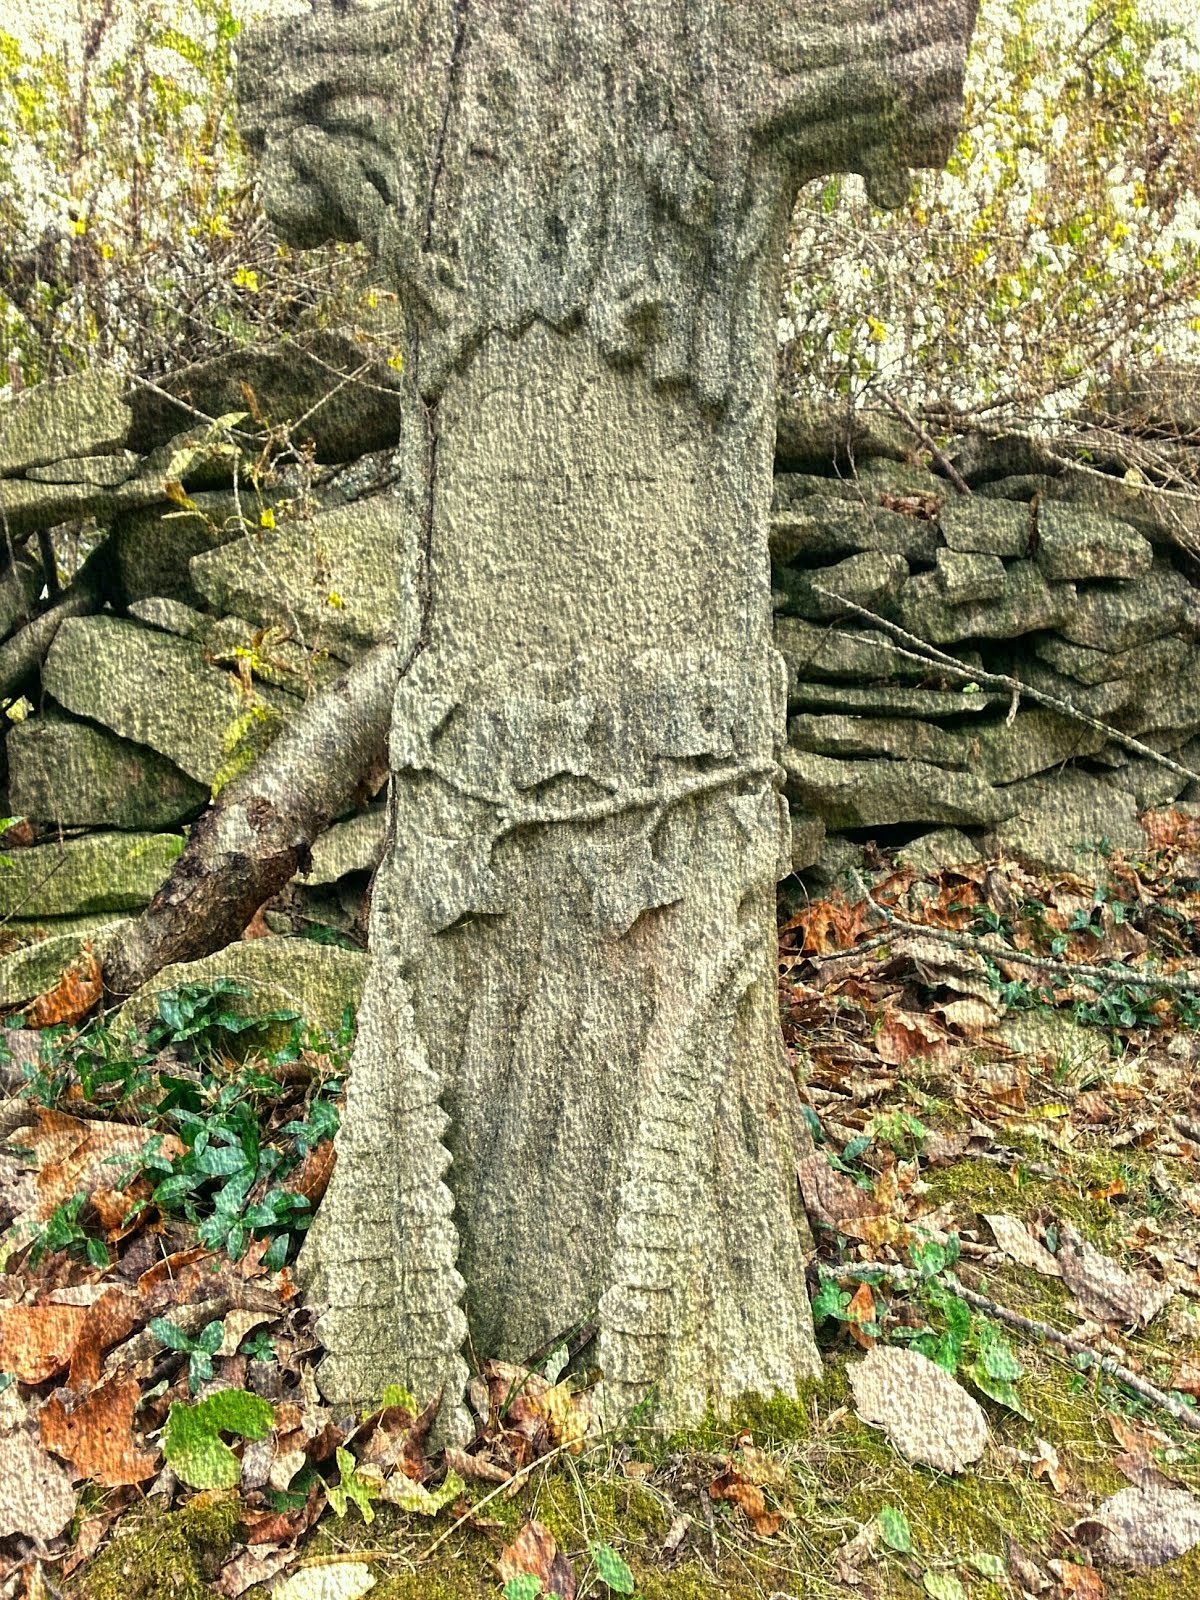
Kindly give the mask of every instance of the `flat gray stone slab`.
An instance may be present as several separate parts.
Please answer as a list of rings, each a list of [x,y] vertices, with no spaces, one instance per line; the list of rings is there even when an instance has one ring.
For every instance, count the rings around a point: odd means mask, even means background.
[[[366,976],[367,954],[319,944],[307,939],[274,936],[235,943],[201,960],[168,965],[123,1005],[120,1018],[143,1027],[157,1015],[157,995],[185,984],[208,984],[226,977],[251,991],[246,999],[231,997],[230,1007],[247,1016],[278,1009],[293,1008],[307,1022],[333,1031],[339,1027],[346,1005],[357,1011]]]
[[[1003,792],[1011,808],[1010,816],[998,825],[988,843],[993,851],[1050,871],[1067,871],[1088,879],[1104,873],[1110,852],[1120,850],[1137,859],[1147,848],[1146,836],[1137,820],[1134,796],[1107,777],[1067,767],[1051,776],[1036,777],[1010,786]]]
[[[942,505],[939,522],[946,544],[950,549],[962,552],[985,554],[1008,559],[1024,558],[1029,550],[1032,527],[1028,506],[1014,501],[955,496]]]
[[[776,615],[774,622],[774,643],[787,663],[790,679],[827,678],[867,679],[920,677],[926,668],[900,655],[889,637],[881,631],[863,629],[851,624],[819,625],[797,618]]]
[[[352,872],[374,870],[382,851],[386,829],[386,808],[382,805],[377,805],[343,821],[334,824],[313,843],[310,873],[298,875],[303,884],[314,886],[333,883]]]
[[[66,967],[79,958],[85,942],[92,942],[98,948],[104,937],[113,935],[125,922],[121,917],[100,915],[96,917],[65,919],[33,926],[15,921],[6,925],[9,932],[30,936],[28,942],[0,957],[0,1008],[20,1005],[45,992],[56,983]]]
[[[936,557],[936,572],[942,590],[951,605],[998,599],[1004,595],[1007,584],[1007,576],[1003,563],[998,557],[984,554],[962,552],[943,548],[938,550]]]
[[[1057,629],[1071,643],[1109,652],[1125,651],[1177,630],[1198,599],[1185,578],[1173,570],[1160,567],[1136,582],[1083,589]]]
[[[132,743],[100,727],[50,714],[29,717],[11,728],[8,735],[9,803],[14,813],[41,822],[52,822],[68,828],[83,827],[146,830],[170,827],[198,815],[208,801],[208,791],[164,757],[146,746]]]
[[[92,833],[68,840],[7,851],[13,865],[0,871],[0,917],[22,918],[71,917],[139,908],[146,905],[169,874],[186,841],[178,833]]]
[[[971,640],[1006,639],[1060,626],[1075,605],[1075,585],[1068,583],[1048,584],[1036,566],[1030,561],[1015,561],[1007,566],[1004,591],[997,599],[956,605],[949,604],[936,574],[924,574],[910,579],[896,603],[897,619],[908,631],[934,645]]]
[[[1111,651],[1072,644],[1056,635],[1046,635],[1033,642],[1034,653],[1058,672],[1068,675],[1082,685],[1092,686],[1111,681],[1162,674],[1169,675],[1179,670],[1196,648],[1193,642],[1180,636],[1168,636],[1125,651]]]
[[[992,707],[1008,704],[1008,696],[991,693],[928,689],[895,685],[862,685],[798,680],[789,690],[789,706],[799,710],[844,711],[857,716],[872,717],[943,720],[952,718],[985,716]]]
[[[947,771],[922,761],[882,760],[841,761],[788,748],[783,755],[788,798],[820,816],[830,828],[872,827],[905,822],[941,822],[964,826],[979,826],[999,821],[1014,808],[1007,796],[971,773]]]
[[[0,475],[7,475],[64,459],[115,451],[125,444],[131,422],[131,412],[123,397],[125,382],[119,375],[94,367],[84,372],[27,389],[11,400],[0,402]]]
[[[1074,507],[1052,503],[1039,507],[1037,519],[1038,536],[1036,562],[1049,580],[1137,579],[1150,572],[1154,558],[1153,546],[1135,528],[1110,517]]]
[[[229,673],[208,665],[199,644],[125,620],[102,615],[68,620],[59,629],[44,666],[43,687],[72,713],[98,721],[124,738],[157,751],[198,782],[209,786],[230,755],[226,747],[234,723],[247,704]],[[263,704],[287,716],[300,702],[274,688],[259,684],[256,693]]]

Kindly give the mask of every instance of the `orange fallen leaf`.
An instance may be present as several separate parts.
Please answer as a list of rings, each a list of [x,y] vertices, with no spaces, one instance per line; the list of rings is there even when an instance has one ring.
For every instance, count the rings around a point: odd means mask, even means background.
[[[731,1464],[725,1472],[712,1481],[709,1487],[710,1498],[727,1500],[737,1505],[749,1519],[758,1535],[765,1538],[770,1537],[777,1533],[782,1524],[782,1517],[777,1513],[769,1513],[766,1507],[762,1489],[746,1480]]]
[[[88,1313],[88,1307],[62,1304],[47,1304],[34,1306],[12,1306],[0,1312],[0,1369],[29,1384],[40,1384],[65,1368]]]
[[[1031,1467],[1031,1474],[1035,1479],[1042,1478],[1046,1479],[1058,1494],[1064,1493],[1068,1485],[1068,1474],[1061,1464],[1056,1449],[1045,1439],[1037,1439],[1037,1456]]]
[[[158,1465],[158,1451],[143,1449],[133,1435],[133,1419],[140,1397],[140,1384],[133,1378],[105,1382],[71,1407],[56,1393],[43,1405],[37,1417],[43,1446],[72,1463],[79,1475],[111,1488],[141,1482],[153,1475]]]
[[[524,1575],[538,1576],[545,1594],[557,1594],[561,1600],[575,1600],[576,1580],[570,1561],[558,1550],[553,1534],[541,1522],[531,1521],[524,1525],[512,1543],[502,1551],[497,1563],[502,1583]]]
[[[42,1029],[59,1024],[73,1024],[81,1021],[102,997],[103,988],[100,964],[87,942],[76,962],[66,969],[57,984],[34,1000],[26,1011],[24,1025],[32,1029]]]
[[[314,1209],[319,1203],[327,1189],[335,1167],[337,1158],[333,1139],[326,1139],[321,1141],[308,1152],[299,1166],[283,1183],[284,1190],[306,1197]]]
[[[875,1344],[875,1338],[864,1331],[863,1324],[876,1322],[876,1311],[873,1292],[868,1283],[861,1283],[846,1308],[847,1325],[849,1333],[862,1348],[869,1349]]]
[[[149,1316],[144,1300],[132,1290],[113,1284],[87,1310],[70,1355],[69,1386],[78,1393],[100,1381],[104,1353],[146,1323]]]
[[[184,1145],[174,1134],[157,1134],[150,1128],[132,1124],[81,1120],[48,1108],[37,1107],[37,1124],[21,1133],[22,1143],[33,1151],[38,1168],[36,1180],[38,1220],[45,1220],[61,1205],[81,1192],[89,1194],[98,1188],[110,1190],[121,1181],[123,1159],[137,1157],[151,1139],[158,1139],[160,1150],[168,1159],[183,1153]]]
[[[915,1057],[935,1064],[947,1064],[954,1056],[954,1046],[948,1034],[920,1013],[893,1011],[886,1012],[874,1038],[874,1043],[881,1060],[890,1065],[902,1067]]]

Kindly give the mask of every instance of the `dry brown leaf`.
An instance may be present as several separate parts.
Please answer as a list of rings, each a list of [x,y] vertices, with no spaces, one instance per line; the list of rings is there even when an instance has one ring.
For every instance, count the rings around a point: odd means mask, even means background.
[[[90,943],[85,943],[79,959],[65,970],[57,984],[34,1000],[26,1011],[24,1025],[28,1028],[38,1030],[60,1024],[74,1024],[82,1020],[102,998],[103,987],[100,963],[92,952]]]
[[[575,1600],[576,1578],[570,1562],[558,1549],[554,1537],[548,1528],[536,1521],[529,1521],[522,1528],[511,1544],[504,1548],[498,1560],[498,1566],[501,1582],[505,1583],[512,1578],[527,1574],[541,1578],[544,1593],[556,1593],[562,1600]]]
[[[139,1483],[155,1474],[159,1452],[142,1448],[133,1436],[133,1418],[140,1399],[140,1387],[136,1379],[115,1380],[102,1384],[72,1406],[61,1398],[61,1391],[50,1398],[37,1414],[43,1446],[74,1464],[78,1475],[108,1487]]]
[[[833,1168],[822,1151],[813,1149],[797,1163],[797,1176],[809,1218],[854,1237],[860,1237],[859,1225],[867,1219],[877,1218],[882,1210],[874,1195],[858,1186],[846,1175]]]
[[[89,1308],[75,1305],[46,1304],[35,1306],[13,1306],[0,1311],[0,1370],[10,1373],[25,1384],[40,1384],[64,1369],[69,1362],[74,1345],[87,1318]]]
[[[954,1058],[956,1046],[947,1033],[922,1014],[892,1010],[885,1014],[873,1041],[880,1059],[889,1065],[903,1067],[914,1058],[936,1066],[948,1065]]]
[[[1126,1488],[1110,1498],[1071,1530],[1076,1541],[1092,1549],[1099,1563],[1137,1570],[1154,1568],[1176,1559],[1200,1544],[1200,1503],[1188,1492],[1175,1488],[1152,1486]]]
[[[876,1321],[876,1312],[873,1292],[869,1284],[861,1283],[846,1308],[845,1316],[848,1330],[854,1340],[864,1349],[871,1349],[876,1341],[874,1337],[865,1332],[862,1324]]]
[[[1057,1577],[1062,1600],[1105,1600],[1106,1588],[1099,1572],[1093,1566],[1086,1566],[1073,1562],[1064,1561],[1050,1564]]]
[[[984,1219],[988,1224],[1001,1250],[1018,1265],[1047,1277],[1061,1277],[1061,1269],[1054,1255],[1031,1234],[1022,1220],[1010,1214],[984,1214]]]
[[[728,1464],[725,1472],[712,1481],[708,1491],[711,1498],[730,1501],[738,1506],[752,1523],[756,1534],[765,1538],[775,1536],[782,1524],[782,1518],[780,1514],[767,1511],[762,1490],[758,1485],[747,1481],[732,1464]]]
[[[47,1543],[62,1533],[74,1515],[76,1498],[69,1472],[44,1451],[29,1433],[19,1429],[5,1438],[0,1454],[0,1537],[17,1533]]]
[[[465,1480],[477,1480],[494,1484],[506,1483],[512,1478],[513,1474],[483,1457],[469,1454],[465,1451],[451,1446],[445,1448],[444,1455],[447,1469],[456,1472]]]
[[[1190,1354],[1177,1364],[1170,1386],[1180,1392],[1200,1397],[1200,1357]]]
[[[959,1473],[981,1456],[989,1438],[986,1419],[979,1405],[949,1373],[915,1350],[878,1345],[848,1372],[858,1414],[865,1421],[882,1427],[892,1443],[907,1457],[949,1473]]]
[[[1066,1471],[1061,1464],[1055,1447],[1047,1441],[1039,1438],[1036,1442],[1037,1446],[1037,1454],[1031,1466],[1031,1474],[1034,1479],[1043,1478],[1049,1482],[1058,1494],[1065,1493],[1069,1480]]]
[[[224,1565],[211,1588],[226,1600],[235,1600],[253,1586],[268,1585],[291,1564],[299,1559],[300,1552],[293,1548],[282,1549],[271,1546],[257,1546],[243,1549]]]
[[[22,1132],[21,1142],[33,1151],[38,1166],[36,1220],[45,1221],[55,1209],[81,1192],[90,1194],[96,1187],[111,1189],[120,1177],[122,1159],[138,1155],[152,1138],[159,1139],[161,1152],[169,1159],[184,1152],[183,1143],[173,1134],[156,1134],[153,1129],[137,1125],[80,1120],[49,1108],[36,1107],[37,1124]]]
[[[1125,1327],[1148,1325],[1174,1296],[1172,1285],[1157,1282],[1142,1271],[1131,1275],[1084,1240],[1072,1226],[1063,1223],[1056,1257],[1065,1283],[1083,1316],[1102,1323],[1115,1323]]]
[[[284,1182],[283,1187],[286,1191],[298,1194],[308,1198],[314,1210],[324,1196],[332,1177],[337,1158],[333,1139],[326,1139],[321,1141],[308,1152],[299,1166]]]

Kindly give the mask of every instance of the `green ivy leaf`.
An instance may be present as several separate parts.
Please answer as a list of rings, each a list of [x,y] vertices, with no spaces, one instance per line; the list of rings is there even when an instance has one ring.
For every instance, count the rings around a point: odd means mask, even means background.
[[[149,1329],[164,1347],[172,1350],[189,1352],[195,1348],[195,1344],[191,1336],[164,1318],[152,1318],[149,1323]]]
[[[968,1564],[982,1577],[998,1582],[1003,1579],[1006,1569],[1003,1558],[999,1554],[988,1552],[976,1552],[967,1557]]]
[[[967,1600],[965,1591],[959,1579],[953,1573],[928,1570],[923,1575],[923,1585],[931,1600]]]
[[[621,1556],[609,1544],[594,1542],[589,1545],[589,1551],[599,1577],[614,1594],[634,1594],[635,1585],[632,1571]]]
[[[904,1555],[912,1552],[911,1529],[905,1513],[897,1507],[885,1506],[876,1514],[882,1540],[892,1549]]]
[[[530,1574],[520,1574],[509,1579],[505,1584],[502,1592],[504,1600],[538,1600],[543,1594],[543,1586],[540,1577]]]
[[[358,1507],[366,1524],[372,1522],[375,1514],[371,1499],[372,1493],[378,1493],[378,1486],[358,1474],[352,1453],[341,1446],[336,1449],[336,1460],[340,1476],[339,1484],[327,1487],[327,1500],[339,1518],[347,1514],[349,1501],[353,1501]]]
[[[240,1475],[240,1465],[232,1450],[219,1436],[224,1431],[249,1439],[262,1439],[274,1424],[274,1410],[266,1400],[245,1390],[231,1389],[220,1391],[193,1405],[176,1402],[171,1405],[162,1439],[163,1455],[181,1481],[196,1489],[229,1488],[236,1486]]]

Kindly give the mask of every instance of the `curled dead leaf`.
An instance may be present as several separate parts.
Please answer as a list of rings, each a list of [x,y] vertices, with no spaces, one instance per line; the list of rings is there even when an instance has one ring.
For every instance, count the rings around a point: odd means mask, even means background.
[[[558,1548],[553,1535],[546,1526],[536,1521],[528,1521],[510,1544],[503,1549],[497,1562],[501,1583],[526,1574],[540,1578],[545,1594],[557,1594],[561,1600],[575,1600],[576,1578],[570,1562]]]
[[[78,1475],[109,1487],[140,1483],[154,1474],[158,1465],[158,1451],[144,1449],[133,1436],[133,1418],[140,1399],[140,1387],[135,1379],[115,1380],[104,1383],[74,1403],[61,1390],[49,1398],[37,1415],[43,1446],[73,1463]]]
[[[726,1470],[711,1482],[708,1493],[712,1499],[729,1501],[737,1505],[747,1517],[760,1537],[771,1537],[778,1533],[783,1521],[781,1514],[768,1512],[762,1490],[758,1485],[750,1482],[731,1464],[727,1464]]]

